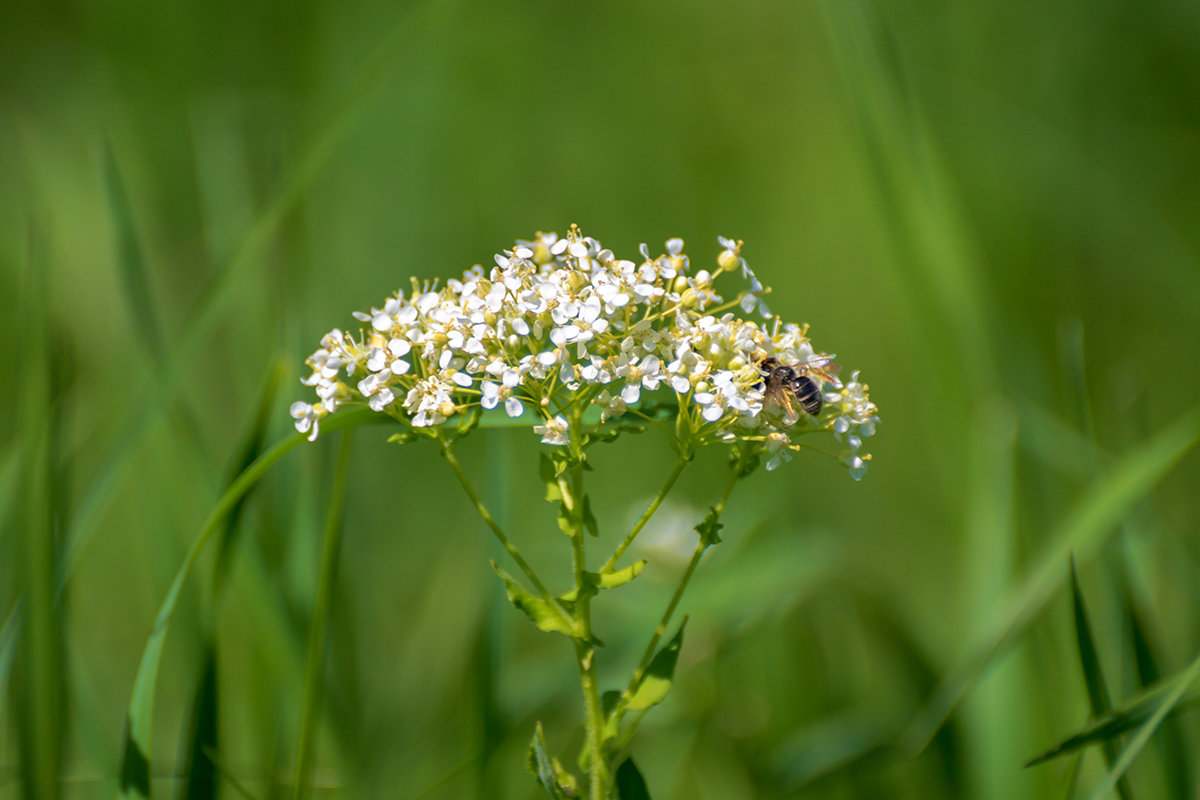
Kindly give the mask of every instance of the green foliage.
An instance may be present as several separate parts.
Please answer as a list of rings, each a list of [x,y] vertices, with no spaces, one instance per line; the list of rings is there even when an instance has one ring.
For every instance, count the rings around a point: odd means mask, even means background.
[[[1119,741],[1120,736],[1148,724],[1161,709],[1166,708],[1164,714],[1181,712],[1200,706],[1200,689],[1188,691],[1195,676],[1195,663],[1188,671],[1149,688],[1122,703],[1118,708],[1092,721],[1086,726],[1049,749],[1028,761],[1025,766],[1035,766],[1093,745]]]
[[[542,723],[538,721],[535,727],[535,732],[529,746],[526,758],[526,769],[554,800],[568,800],[578,795],[578,782],[575,776],[565,769],[557,758],[550,756],[547,751]]]
[[[620,765],[616,772],[616,792],[618,800],[650,800],[650,795],[643,776],[631,758],[626,758]]]
[[[640,574],[648,563],[646,559],[641,559],[630,566],[614,572],[602,573],[588,573],[589,578],[597,588],[604,589],[615,588],[629,583]]]
[[[1085,602],[1080,587],[1073,557],[1070,563],[1070,582],[1077,648],[1093,717],[1100,717],[1110,712],[1113,708],[1094,640]],[[1105,763],[1110,766],[1117,758],[1116,742],[1108,741],[1103,744]],[[1131,796],[1128,782],[1122,778],[1117,784],[1118,793],[1123,800],[1128,800]]]
[[[574,625],[547,601],[534,595],[525,589],[492,561],[492,568],[504,583],[506,596],[510,602],[542,631],[562,633],[572,637],[579,637],[580,633]]]
[[[642,677],[624,704],[625,708],[636,711],[650,708],[663,700],[671,687],[687,621],[686,616],[674,636],[657,652],[647,667]]]
[[[1199,149],[1195,142],[1200,25],[1188,5],[861,2],[553,6],[272,2],[229,9],[175,4],[44,4],[15,0],[0,27],[0,332],[10,400],[0,438],[0,796],[182,795],[213,776],[218,796],[280,797],[291,790],[323,515],[341,420],[383,425],[358,436],[341,574],[330,602],[329,643],[313,773],[323,795],[521,800],[547,792],[512,772],[537,717],[573,752],[584,710],[564,642],[532,632],[493,596],[482,559],[493,556],[537,599],[543,598],[476,521],[433,447],[379,447],[423,437],[394,420],[348,407],[326,421],[315,445],[290,432],[286,403],[312,394],[295,379],[323,331],[366,327],[350,316],[416,275],[454,279],[520,234],[579,222],[622,253],[678,233],[699,268],[719,233],[747,240],[746,257],[783,317],[812,323],[868,381],[884,412],[867,480],[852,486],[834,467],[840,443],[805,434],[795,460],[769,473],[746,462],[710,550],[682,602],[700,658],[676,666],[670,708],[651,709],[632,743],[610,738],[619,792],[630,747],[662,798],[896,797],[1061,800],[1073,775],[1067,762],[1020,770],[1036,750],[1078,759],[1078,797],[1108,789],[1099,744],[1136,759],[1120,774],[1136,797],[1195,798],[1196,683],[1165,706],[1200,644],[1194,524],[1200,467],[1187,414],[1200,395]],[[730,475],[722,455],[702,449],[621,563],[651,562],[625,590],[591,599],[612,656],[599,677],[622,687],[691,548],[690,530]],[[501,409],[450,421],[458,452],[499,523],[558,593],[569,541],[554,533],[558,482],[532,475],[534,414],[511,419]],[[587,442],[589,507],[606,527],[589,540],[587,591],[623,573],[600,568],[671,468],[674,403],[610,421]],[[295,449],[234,506],[224,496],[250,442],[247,428]],[[1084,685],[1104,678],[1116,707],[1085,723]],[[1074,623],[1070,552],[1085,582],[1088,649]],[[965,454],[994,429],[1008,436],[975,460]],[[215,703],[208,687],[211,633],[219,651]],[[730,274],[717,290],[734,299],[744,284]],[[280,393],[263,401],[260,387],[277,376]]]

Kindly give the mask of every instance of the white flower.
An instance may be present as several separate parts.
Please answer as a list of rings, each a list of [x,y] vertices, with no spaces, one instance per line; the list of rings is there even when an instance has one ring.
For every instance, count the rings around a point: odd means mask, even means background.
[[[558,415],[547,421],[545,425],[538,425],[533,427],[534,433],[542,434],[541,443],[553,445],[565,445],[570,443],[568,421],[562,415]]]
[[[315,407],[304,402],[296,401],[290,407],[290,414],[296,421],[295,426],[298,432],[303,434],[312,430],[307,440],[312,441],[317,439],[320,415]]]
[[[678,424],[689,427],[697,445],[720,440],[753,442],[774,469],[796,451],[789,438],[796,429],[828,432],[847,448],[843,458],[854,476],[860,477],[870,456],[859,452],[878,424],[878,412],[857,372],[843,385],[832,379],[823,386],[826,410],[792,420],[762,414],[765,385],[760,364],[768,357],[788,366],[828,357],[813,347],[806,328],[773,317],[763,298],[769,291],[741,257],[742,242],[722,237],[715,267],[692,270],[681,239],[670,238],[659,256],[642,244],[639,259],[621,259],[573,226],[566,237],[540,233],[494,256],[494,266],[475,266],[443,284],[413,280],[411,290],[386,298],[380,307],[353,314],[364,325],[356,332],[330,331],[307,362],[313,371],[301,380],[314,391],[319,402],[294,404],[291,411],[297,429],[315,439],[319,419],[347,404],[362,403],[375,411],[406,415],[413,427],[435,426],[474,404],[518,417],[530,406],[551,419],[535,428],[547,444],[564,445],[573,438],[564,414],[569,405],[582,401],[600,406],[602,423],[641,403],[640,413],[679,404]],[[714,278],[738,270],[748,286],[727,303],[714,291]],[[768,322],[752,321],[739,312],[760,315]],[[646,403],[646,393],[658,393],[657,402]]]

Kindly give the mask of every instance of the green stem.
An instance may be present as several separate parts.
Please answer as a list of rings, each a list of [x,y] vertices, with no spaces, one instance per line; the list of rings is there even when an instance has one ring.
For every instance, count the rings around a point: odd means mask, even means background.
[[[577,599],[574,614],[580,635],[575,641],[575,651],[585,709],[586,744],[589,754],[589,797],[593,800],[608,800],[609,769],[603,753],[603,739],[604,719],[595,669],[595,650],[592,637],[590,607],[593,588],[587,585],[585,544],[586,536],[584,517],[585,496],[583,486],[582,408],[576,406],[571,409],[571,446],[574,456],[569,472],[569,480],[560,475],[558,483],[564,504],[571,516],[571,536],[576,594]]]
[[[329,504],[320,559],[317,587],[309,638],[302,702],[300,734],[298,744],[293,799],[304,800],[311,794],[311,782],[322,685],[324,680],[325,638],[342,533],[342,514],[347,470],[353,437],[353,429],[343,433]]]
[[[439,433],[437,439],[445,459],[451,468],[482,519],[543,599],[561,618],[570,627],[574,627],[571,619],[504,532],[489,511],[467,477],[460,463],[454,454],[451,445]]]
[[[650,640],[618,704],[618,724],[624,713],[624,703],[628,701],[641,682],[647,669],[693,575],[703,554],[710,545],[706,538],[702,537],[696,546],[681,579]],[[719,502],[714,508],[715,521],[720,519],[732,491],[740,477],[739,470],[736,466]],[[621,742],[627,742],[634,732],[639,717],[622,737]],[[617,749],[624,745],[619,743]]]
[[[680,459],[657,494],[641,517],[605,564],[601,567],[600,572],[605,573],[611,571],[621,557],[630,546],[661,505],[679,477],[688,461]]]

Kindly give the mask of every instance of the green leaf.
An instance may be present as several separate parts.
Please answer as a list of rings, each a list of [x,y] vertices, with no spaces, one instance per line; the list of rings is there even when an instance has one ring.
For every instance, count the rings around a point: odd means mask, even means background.
[[[200,554],[240,499],[286,454],[306,441],[304,434],[294,434],[277,443],[237,477],[224,492],[199,535],[193,543],[175,576],[162,603],[140,660],[126,716],[119,790],[122,798],[150,796],[149,769],[151,754],[151,724],[153,719],[155,688],[165,640],[182,587]],[[377,415],[365,407],[332,417],[323,428],[325,432],[371,422]]]
[[[583,523],[586,530],[594,537],[599,537],[598,525],[591,508],[590,497],[585,495],[583,499]]]
[[[505,584],[506,595],[510,602],[541,630],[548,632],[557,632],[573,637],[578,637],[578,633],[573,624],[569,625],[561,612],[553,608],[551,604],[527,591],[501,569],[494,561],[490,561],[493,569]]]
[[[562,500],[562,495],[557,481],[558,471],[554,462],[545,452],[540,452],[539,457],[539,475],[545,486],[545,501],[550,502],[557,502]]]
[[[1153,734],[1170,713],[1175,709],[1187,691],[1200,675],[1200,655],[1198,655],[1184,672],[1167,691],[1151,715],[1140,727],[1121,752],[1120,756],[1104,780],[1089,797],[1089,800],[1104,800],[1124,776],[1129,767]]]
[[[219,718],[217,654],[214,642],[210,639],[205,645],[204,665],[194,693],[188,732],[187,759],[185,767],[185,781],[182,792],[182,800],[213,800],[217,797],[218,785],[218,771],[208,753],[218,751]]]
[[[577,783],[575,776],[566,771],[558,760],[548,754],[542,725],[539,720],[535,726],[535,732],[530,744],[526,760],[526,770],[532,774],[541,786],[546,789],[549,795],[556,800],[569,800],[577,795]]]
[[[1153,686],[1127,700],[1109,714],[1095,720],[1049,749],[1029,760],[1024,766],[1032,767],[1096,744],[1115,740],[1120,736],[1146,723],[1182,681],[1186,680],[1186,674],[1181,674],[1173,679]],[[1200,688],[1183,696],[1173,704],[1173,713],[1179,713],[1200,706]],[[1185,692],[1188,684],[1183,684]]]
[[[1112,704],[1095,645],[1088,614],[1079,583],[1073,555],[1070,561],[1070,580],[1077,647],[1093,718],[1102,716],[1112,710]],[[1106,766],[1110,766],[1117,757],[1116,741],[1110,740],[1103,743]],[[1129,800],[1131,796],[1128,782],[1122,778],[1117,785],[1118,792],[1123,800]]]
[[[651,800],[644,778],[631,758],[626,758],[617,769],[615,777],[615,786],[618,800]]]
[[[574,534],[574,522],[569,512],[566,507],[565,503],[560,503],[556,521],[558,526],[563,534],[570,536]]]
[[[652,707],[662,701],[671,687],[685,628],[688,620],[686,616],[674,637],[654,656],[641,680],[625,705],[629,710],[640,710]]]
[[[709,512],[702,521],[694,528],[699,534],[703,543],[706,548],[722,542],[718,532],[724,526],[718,522],[719,514],[715,508],[710,508]]]
[[[1171,718],[1164,723],[1159,741],[1163,758],[1166,788],[1165,795],[1173,800],[1191,800],[1195,798],[1192,760],[1189,756],[1185,733],[1178,719]],[[1139,686],[1143,688],[1159,682],[1161,675],[1158,656],[1128,581],[1122,581],[1122,599],[1129,632],[1134,652]]]
[[[959,701],[983,673],[984,669],[1018,640],[1060,587],[1063,574],[1062,566],[1072,552],[1083,562],[1093,554],[1123,516],[1159,482],[1200,439],[1200,408],[1196,408],[1158,434],[1138,450],[1121,459],[1092,485],[1058,529],[1050,536],[1050,544],[1036,560],[1021,584],[994,619],[980,627],[983,632],[960,664],[945,677],[904,735],[905,749],[910,752],[922,751]]]
[[[628,567],[614,572],[602,573],[586,573],[589,579],[598,589],[609,589],[621,586],[630,582],[640,574],[648,563],[646,559],[641,559]]]
[[[103,181],[107,205],[111,219],[116,247],[116,261],[120,271],[130,317],[138,338],[154,360],[160,360],[167,351],[167,345],[163,337],[156,310],[158,306],[152,292],[145,258],[137,236],[135,222],[126,187],[110,143],[106,142],[104,148]]]

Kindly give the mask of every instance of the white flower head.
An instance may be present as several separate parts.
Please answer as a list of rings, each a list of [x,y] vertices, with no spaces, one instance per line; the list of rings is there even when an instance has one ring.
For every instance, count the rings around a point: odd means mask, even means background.
[[[320,419],[345,405],[362,404],[416,428],[431,428],[473,408],[520,418],[527,409],[539,409],[546,422],[532,426],[545,443],[560,446],[585,440],[574,436],[570,425],[604,425],[632,412],[667,422],[694,447],[712,442],[747,442],[760,449],[772,470],[791,459],[799,446],[792,444],[796,432],[826,431],[847,449],[843,460],[854,476],[860,478],[869,458],[861,446],[876,431],[879,415],[856,371],[844,384],[834,378],[833,359],[814,348],[805,326],[782,322],[765,304],[767,289],[745,262],[742,241],[721,237],[715,264],[693,270],[682,239],[668,238],[660,255],[643,244],[634,258],[621,258],[573,225],[566,236],[540,232],[495,255],[489,266],[476,265],[445,282],[411,280],[411,289],[386,298],[380,306],[353,314],[363,327],[357,331],[331,330],[307,362],[312,371],[301,382],[315,391],[318,403],[294,403],[290,410],[297,430],[315,439]],[[796,392],[811,392],[814,384],[822,402],[807,402],[818,413],[764,414],[782,401],[796,407]],[[739,273],[746,286],[727,302],[715,291],[716,280],[725,273]],[[773,363],[791,369],[790,380],[773,380],[764,365]],[[582,422],[588,404],[599,406],[600,422]]]

